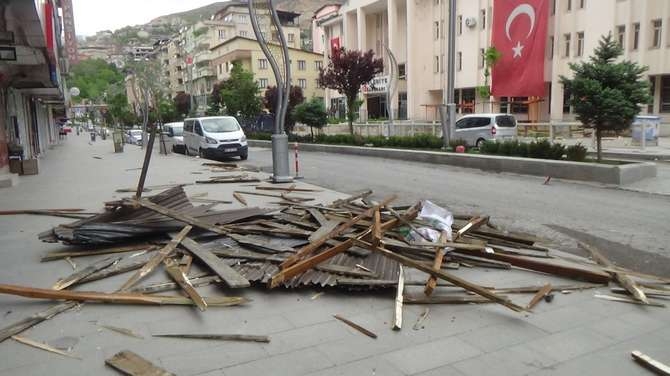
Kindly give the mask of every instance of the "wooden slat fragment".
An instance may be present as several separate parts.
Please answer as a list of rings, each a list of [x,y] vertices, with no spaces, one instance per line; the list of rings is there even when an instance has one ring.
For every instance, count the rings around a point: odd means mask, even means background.
[[[92,274],[108,267],[119,262],[121,258],[114,257],[110,257],[91,264],[84,268],[60,280],[55,284],[53,285],[52,289],[57,290],[61,290],[65,289],[70,286],[75,284],[79,281],[88,276]]]
[[[135,333],[129,329],[123,328],[107,325],[97,325],[108,330],[125,335],[131,337],[139,339],[144,339],[144,337]]]
[[[250,286],[250,282],[240,274],[207,249],[201,246],[195,241],[188,237],[182,240],[182,245],[196,257],[204,263],[216,274],[231,288],[245,288]]]
[[[376,340],[377,336],[376,334],[349,320],[337,314],[332,316],[346,324],[365,335]]]
[[[649,302],[643,290],[636,284],[634,280],[624,273],[612,272],[612,275],[617,282],[623,287],[630,292],[633,297],[639,301],[646,304]],[[581,242],[577,244],[583,249],[590,253],[595,262],[603,266],[609,268],[613,268],[616,266],[598,249],[592,245]]]
[[[542,299],[552,291],[552,284],[548,283],[542,287],[533,297],[526,307],[528,310],[532,310]]]
[[[270,343],[270,339],[268,336],[260,335],[231,334],[230,334],[152,334],[153,337],[181,338],[192,339],[218,340],[227,341],[240,341],[251,342]]]
[[[635,350],[630,353],[634,360],[646,368],[650,370],[658,375],[665,376],[670,376],[670,366],[664,364],[639,351]]]
[[[380,208],[379,206],[374,208],[373,215],[372,233],[371,244],[376,247],[380,244],[382,237],[382,228]]]
[[[402,265],[399,265],[399,274],[397,290],[395,302],[394,319],[394,323],[392,327],[393,330],[401,330],[402,326],[403,316],[403,307],[404,285],[404,269]]]
[[[64,356],[70,358],[77,359],[81,360],[82,358],[66,352],[55,348],[49,345],[27,338],[16,335],[10,337],[20,343],[36,348],[53,353]]]
[[[602,294],[595,294],[594,297],[600,299],[618,302],[641,305],[645,305],[664,308],[666,305],[660,303],[652,302],[644,303],[637,300],[628,298],[608,295]]]
[[[68,257],[84,257],[88,256],[128,252],[146,250],[152,250],[157,247],[147,244],[137,244],[139,245],[134,245],[119,247],[113,247],[98,249],[75,251],[64,251],[50,252],[43,256],[40,261],[43,262],[58,260]]]
[[[475,231],[483,225],[488,222],[489,217],[485,216],[478,216],[471,219],[466,225],[459,229],[454,238],[454,241],[458,240],[462,236],[470,231]]]
[[[317,222],[321,226],[325,226],[328,221],[328,220],[318,209],[314,208],[309,208],[307,209],[310,214]]]
[[[423,328],[423,324],[427,318],[430,311],[428,307],[426,307],[422,313],[417,319],[414,325],[413,326],[413,330],[418,330]]]
[[[495,302],[487,298],[479,296],[450,295],[436,295],[431,297],[421,296],[406,296],[404,302],[411,305],[418,304],[480,304],[495,303]],[[498,296],[505,297],[502,294]]]
[[[160,368],[133,352],[126,350],[116,354],[111,358],[105,360],[106,364],[126,375],[133,376],[175,376],[174,374]]]
[[[235,191],[234,193],[250,195],[257,196],[269,197],[286,199],[286,197],[292,201],[301,202],[312,201],[316,200],[314,198],[304,197],[292,196],[288,196],[280,194],[275,194],[265,193],[246,191]]]
[[[435,257],[433,265],[433,269],[441,269],[444,258],[446,254],[446,248],[440,247],[436,247],[435,252]],[[437,285],[437,277],[430,275],[427,281],[424,289],[424,293],[426,296],[430,296],[434,290]],[[447,234],[443,231],[440,236],[438,241],[441,243],[447,241]]]
[[[165,258],[163,261],[166,270],[171,277],[184,291],[201,311],[205,311],[207,308],[207,304],[204,300],[200,295],[190,283],[188,279],[184,274],[175,260],[171,258]]]
[[[50,307],[45,310],[36,313],[17,322],[0,329],[0,342],[2,342],[9,338],[26,330],[44,321],[49,319],[58,314],[66,311],[76,306],[78,304],[73,301],[67,301],[54,306]]]
[[[239,202],[245,206],[247,206],[248,205],[246,199],[240,194],[236,192],[233,192],[233,197]]]
[[[179,289],[180,287],[174,282],[164,282],[160,283],[152,284],[144,286],[138,286],[130,290],[132,293],[149,294]],[[220,276],[202,276],[200,277],[196,277],[189,279],[189,280],[194,287],[199,287],[221,282]]]
[[[138,200],[126,199],[133,205],[139,205],[150,210],[193,226],[199,228],[221,235],[227,235],[229,232],[218,226],[210,224],[204,221],[168,208],[155,204],[147,199]]]
[[[126,291],[135,284],[152,272],[168,255],[172,253],[193,227],[190,225],[186,225],[179,233],[173,237],[171,241],[150,258],[148,262],[129,279],[120,289],[120,291]]]
[[[79,285],[90,282],[110,277],[116,275],[139,269],[146,264],[146,260],[140,260],[129,263],[124,263],[120,262],[112,265],[104,269],[94,273],[82,279],[73,285]]]

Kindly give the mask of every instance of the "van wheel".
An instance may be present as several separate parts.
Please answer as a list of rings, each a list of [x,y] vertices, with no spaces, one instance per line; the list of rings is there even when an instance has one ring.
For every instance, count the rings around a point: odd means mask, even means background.
[[[482,144],[485,140],[486,139],[481,138],[476,141],[476,147],[479,148],[480,148]]]
[[[199,150],[199,154],[198,154],[201,159],[205,159],[206,157],[205,158],[205,153],[203,149],[201,147]]]
[[[240,159],[243,161],[247,160],[248,158],[248,154],[242,154],[244,155],[240,155]]]

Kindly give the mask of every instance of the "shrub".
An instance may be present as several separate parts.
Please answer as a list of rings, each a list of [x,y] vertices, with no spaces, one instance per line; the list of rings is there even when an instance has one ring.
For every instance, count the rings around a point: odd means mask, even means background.
[[[568,160],[581,162],[585,160],[587,155],[587,148],[580,143],[567,147],[566,152],[566,156]]]
[[[551,145],[550,152],[550,159],[557,160],[561,160],[566,151],[566,147],[563,145],[558,143],[554,143]]]
[[[545,139],[540,141],[533,141],[529,144],[528,149],[528,156],[532,158],[549,159],[551,155],[551,151],[552,145],[548,140]]]
[[[479,149],[481,154],[498,154],[499,146],[501,145],[497,142],[493,141],[483,141],[480,145]]]

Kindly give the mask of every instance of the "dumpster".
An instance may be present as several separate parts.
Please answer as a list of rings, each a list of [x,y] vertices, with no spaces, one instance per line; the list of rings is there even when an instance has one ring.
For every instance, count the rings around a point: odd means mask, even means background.
[[[90,141],[95,142],[96,140],[96,135],[95,131],[91,131],[90,134]]]
[[[639,115],[641,116],[636,116],[632,124],[632,144],[643,148],[646,146],[658,146],[658,140],[661,120],[659,116]]]
[[[114,131],[112,135],[113,138],[114,150],[115,153],[121,153],[124,151],[123,142],[123,132],[119,130],[120,131]]]

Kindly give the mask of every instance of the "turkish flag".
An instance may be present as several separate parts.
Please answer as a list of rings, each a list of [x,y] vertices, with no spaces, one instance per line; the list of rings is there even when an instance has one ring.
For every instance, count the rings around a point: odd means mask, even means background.
[[[549,12],[549,0],[494,0],[493,14],[492,45],[503,55],[492,67],[492,95],[497,96],[545,96],[544,74],[545,50]]]
[[[334,55],[338,53],[341,47],[340,38],[338,37],[334,37],[336,38],[331,38],[330,42],[331,54],[332,55]]]

